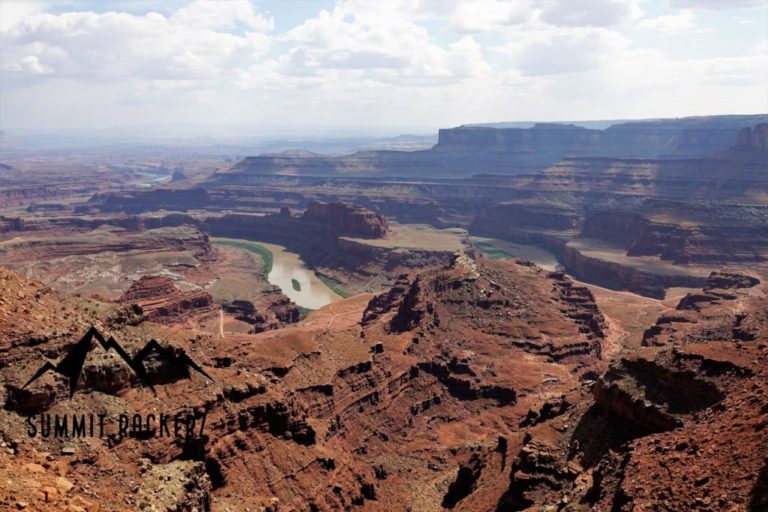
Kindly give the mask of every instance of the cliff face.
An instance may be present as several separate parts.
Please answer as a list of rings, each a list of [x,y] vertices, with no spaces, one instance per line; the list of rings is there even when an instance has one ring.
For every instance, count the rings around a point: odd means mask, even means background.
[[[137,213],[164,209],[174,211],[185,211],[191,209],[204,209],[210,202],[207,192],[202,189],[159,189],[155,190],[126,193],[112,193],[92,196],[91,202],[101,204],[101,211],[108,212],[114,212]],[[81,209],[88,209],[86,205]]]
[[[545,246],[556,254],[569,272],[581,279],[614,289],[627,290],[653,297],[663,297],[668,286],[703,286],[703,277],[689,272],[685,265],[716,265],[751,262],[760,263],[768,260],[768,162],[760,149],[765,128],[761,126],[742,131],[735,148],[707,159],[685,160],[640,160],[597,158],[569,158],[539,173],[514,177],[481,177],[479,181],[516,188],[508,193],[516,198],[480,209],[470,226],[470,233]],[[659,257],[661,265],[650,261]]]
[[[367,238],[384,238],[389,230],[387,220],[381,215],[361,206],[340,202],[326,203],[310,200],[303,215],[293,216],[288,208],[283,207],[279,214],[258,215],[238,214],[227,214],[220,216],[208,216],[173,213],[143,217],[133,216],[114,219],[104,218],[86,220],[80,217],[66,217],[44,222],[37,226],[15,219],[0,218],[0,231],[48,229],[59,226],[63,228],[94,228],[103,224],[116,225],[130,229],[138,230],[180,226],[186,224],[196,225],[219,236],[236,236],[257,233],[260,229],[285,238],[311,236],[315,234],[325,236],[349,236]],[[111,195],[101,198],[103,204],[100,209],[104,211],[132,213],[165,209],[183,211],[205,207],[210,196],[203,190],[157,190],[150,194]]]
[[[144,276],[131,285],[118,300],[118,302],[138,305],[141,309],[143,317],[147,320],[165,323],[182,321],[191,316],[211,313],[215,311],[212,297],[207,292],[200,290],[185,292],[179,291],[171,279],[160,276]]]
[[[665,329],[666,337],[653,336],[658,346],[615,358],[607,372],[592,385],[589,393],[568,394],[531,417],[524,445],[512,459],[508,489],[501,498],[498,510],[538,509],[552,503],[560,503],[559,510],[574,512],[585,510],[621,512],[654,507],[683,511],[718,510],[730,507],[741,510],[762,510],[766,505],[765,452],[768,440],[764,427],[767,408],[765,371],[768,352],[764,343],[744,341],[733,336],[734,311],[758,330],[756,340],[765,335],[765,296],[754,287],[762,286],[753,277],[732,273],[713,273],[700,301],[694,293],[682,301],[677,311],[661,317],[657,323]]]
[[[257,509],[273,506],[302,510],[388,509],[448,506],[489,511],[504,489],[504,475],[520,443],[518,425],[533,407],[546,418],[560,410],[541,405],[565,389],[578,385],[580,376],[602,369],[601,354],[605,324],[590,292],[539,268],[507,262],[474,262],[464,255],[450,267],[404,278],[403,285],[372,301],[366,323],[335,330],[322,321],[260,335],[240,335],[213,339],[149,323],[109,330],[132,353],[143,345],[131,341],[151,336],[171,341],[207,370],[213,381],[194,375],[158,385],[158,399],[128,380],[123,388],[94,391],[83,382],[71,402],[58,384],[35,383],[29,390],[41,406],[61,413],[101,411],[115,402],[131,414],[152,411],[206,411],[206,437],[184,444],[146,435],[116,440],[82,440],[73,459],[83,461],[72,467],[56,450],[47,449],[50,440],[26,437],[24,418],[18,411],[19,400],[3,401],[4,437],[13,439],[14,458],[0,456],[0,487],[4,495],[40,508],[63,503],[64,498],[36,495],[23,468],[45,450],[73,483],[67,499],[78,499],[88,489],[93,499],[112,509],[146,502],[173,494],[177,475],[189,501],[214,508]],[[50,297],[36,287],[11,283],[0,308],[1,327],[0,366],[16,396],[42,352],[55,361],[67,351],[70,333],[57,340],[29,340],[29,332],[4,323],[13,306],[31,308],[28,320],[58,330],[63,324],[34,319],[54,301],[67,305],[66,297]],[[172,290],[163,279],[145,278],[126,295],[143,303]],[[124,363],[100,365],[103,376],[117,378]],[[99,322],[86,308],[77,307],[84,323]],[[170,489],[153,488],[158,474]],[[235,304],[243,313],[254,314],[246,304]],[[30,300],[18,299],[18,292],[32,294]],[[182,460],[185,467],[167,475]],[[398,306],[406,300],[414,309]],[[45,470],[34,478],[47,479]],[[119,403],[112,394],[122,393]]]
[[[531,128],[497,128],[465,126],[440,130],[438,144],[435,149],[466,152],[474,150],[501,151],[558,155],[555,161],[567,156],[588,155],[594,157],[654,158],[674,156],[681,157],[701,156],[730,147],[743,126],[765,122],[766,116],[753,116],[728,116],[621,122],[602,130],[590,129],[577,126],[551,123],[536,124]]]
[[[365,208],[343,203],[333,203],[327,204],[316,201],[310,201],[305,212],[302,216],[302,220],[320,225],[330,229],[339,235],[348,236],[356,236],[366,238],[381,238],[385,236],[388,230],[388,224],[384,217]]]
[[[70,227],[67,222],[44,223],[41,227],[22,222],[17,227],[21,229],[6,232],[9,237],[14,232],[20,232],[24,235],[4,244],[0,251],[5,265],[16,267],[27,264],[31,261],[110,252],[144,251],[148,252],[166,250],[190,251],[200,260],[205,260],[209,255],[210,247],[207,236],[195,227],[186,225],[145,230],[136,229],[137,222],[135,218],[125,224],[134,224],[134,229],[127,229],[106,225],[90,230],[77,227],[77,221]]]
[[[596,468],[589,493],[594,510],[629,510],[656,502],[675,510],[717,510],[727,506],[747,510],[762,510],[766,503],[765,459],[762,455],[768,446],[768,437],[763,428],[768,405],[766,398],[765,362],[768,355],[765,344],[750,340],[763,339],[766,333],[765,298],[759,290],[763,285],[753,277],[736,273],[718,272],[711,275],[704,290],[684,297],[674,311],[667,313],[646,334],[645,343],[657,347],[617,361],[593,390],[604,421],[637,428],[633,435],[636,439],[617,453],[608,453]],[[727,465],[726,460],[740,460],[737,466]],[[751,333],[744,337],[745,328]]]
[[[561,151],[579,151],[599,143],[601,130],[594,130],[571,125],[548,123],[539,123],[530,128],[509,128],[461,127],[439,130],[436,150],[445,151],[469,152],[474,151],[494,151],[528,153],[539,153],[551,151],[555,149]]]
[[[514,174],[542,170],[566,157],[579,156],[602,157],[655,158],[665,157],[686,158],[703,156],[730,147],[742,128],[768,120],[765,116],[716,116],[712,117],[675,119],[618,123],[604,130],[595,130],[572,125],[549,123],[537,124],[530,128],[497,128],[468,126],[439,130],[438,144],[432,150],[409,152],[385,151],[366,151],[343,157],[271,156],[248,157],[229,171],[216,174],[216,181],[221,184],[240,182],[250,174],[330,175],[335,174],[425,177],[466,176],[483,173]]]
[[[735,150],[750,150],[762,152],[768,151],[768,123],[759,123],[752,128],[748,127],[742,129],[739,133]]]
[[[554,205],[517,203],[519,204],[501,204],[481,210],[473,220],[470,230],[476,234],[505,238],[516,231],[525,231],[542,234],[549,232],[578,232],[582,222],[582,215],[576,208]]]
[[[5,382],[0,413],[7,450],[0,455],[0,491],[10,499],[40,510],[83,500],[113,509],[159,503],[167,507],[251,509],[344,510],[450,509],[468,511],[544,509],[554,503],[565,512],[625,512],[662,507],[677,511],[758,510],[765,509],[768,439],[768,358],[765,284],[752,276],[729,272],[714,272],[701,292],[689,295],[663,324],[667,334],[633,354],[611,347],[616,334],[587,289],[577,286],[561,273],[509,261],[473,260],[462,254],[450,267],[402,276],[391,290],[370,300],[361,323],[333,329],[323,320],[260,335],[213,338],[150,323],[108,329],[132,355],[151,337],[164,340],[203,366],[213,379],[179,377],[158,383],[158,398],[139,388],[124,363],[107,354],[88,362],[74,399],[69,399],[65,380],[54,376],[22,390],[23,384],[46,357],[56,362],[71,348],[73,333],[102,322],[107,306],[69,297],[0,269],[0,283],[6,292],[0,301],[0,364]],[[141,433],[121,439],[78,439],[74,454],[61,455],[56,441],[26,435],[28,413],[41,410],[80,414],[116,410],[133,414],[161,411],[206,411],[205,436],[183,444]],[[173,291],[163,279],[146,278],[127,295],[142,302]],[[65,494],[39,491],[61,478],[67,481]],[[242,302],[231,307],[252,316],[255,310]],[[734,333],[750,330],[754,338],[734,338]]]
[[[604,257],[585,249],[582,244],[566,244],[562,253],[562,262],[566,270],[577,279],[615,290],[626,290],[643,296],[663,299],[666,294],[666,289],[673,287],[701,287],[705,282],[705,277],[684,268],[661,267],[657,268],[652,264],[648,265],[637,264],[629,259]]]

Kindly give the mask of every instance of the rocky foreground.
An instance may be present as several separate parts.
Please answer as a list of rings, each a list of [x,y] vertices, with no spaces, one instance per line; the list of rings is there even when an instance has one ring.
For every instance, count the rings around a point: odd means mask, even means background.
[[[548,272],[524,262],[491,261],[460,255],[449,267],[402,275],[390,290],[362,303],[356,297],[316,312],[300,324],[258,334],[214,338],[168,322],[165,326],[138,315],[129,322],[116,321],[128,306],[69,296],[0,269],[0,369],[3,385],[0,395],[0,509],[45,510],[515,510],[765,510],[768,505],[768,352],[765,284],[758,278],[735,272],[713,273],[702,291],[688,295],[647,330],[641,350],[630,352],[620,346],[616,322],[603,314],[590,291],[557,272]],[[42,437],[41,417],[87,414],[139,416],[183,414],[205,422],[202,436],[161,436],[158,427],[121,430],[108,423],[105,437]],[[134,376],[126,362],[93,342],[75,393],[70,399],[68,379],[52,371],[25,388],[30,376],[46,361],[59,362],[91,325],[136,357],[152,337],[171,350],[168,358],[150,354],[143,364],[155,383],[156,395]],[[122,298],[149,306],[166,281],[141,281]],[[349,302],[350,320],[341,325],[333,309]],[[205,373],[175,368],[173,362],[194,360]],[[29,417],[38,432],[31,438]]]

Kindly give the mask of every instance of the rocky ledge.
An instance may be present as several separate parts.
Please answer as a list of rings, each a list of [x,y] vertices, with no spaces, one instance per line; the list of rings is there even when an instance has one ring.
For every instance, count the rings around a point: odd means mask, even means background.
[[[141,308],[144,319],[164,323],[180,321],[192,316],[214,312],[215,308],[211,295],[202,290],[196,290],[185,292],[179,291],[171,279],[163,276],[144,276],[132,284],[126,292],[119,298],[118,302],[137,305]]]

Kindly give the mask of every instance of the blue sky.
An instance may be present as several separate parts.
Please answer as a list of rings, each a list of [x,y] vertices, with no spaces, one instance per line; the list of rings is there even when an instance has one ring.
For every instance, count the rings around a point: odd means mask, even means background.
[[[1,0],[0,5],[0,129],[9,133],[53,132],[68,133],[120,128],[169,134],[279,134],[429,132],[439,127],[475,122],[637,118],[734,113],[768,112],[768,0],[277,0],[67,1]]]

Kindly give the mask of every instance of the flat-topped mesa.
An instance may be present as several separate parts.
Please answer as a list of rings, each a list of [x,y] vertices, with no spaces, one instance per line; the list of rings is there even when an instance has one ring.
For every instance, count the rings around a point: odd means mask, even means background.
[[[197,188],[183,189],[164,188],[160,189],[131,191],[118,193],[95,194],[87,204],[81,206],[78,211],[86,212],[92,205],[103,212],[114,212],[137,213],[164,209],[170,211],[184,211],[203,208],[211,202],[206,190]]]
[[[132,284],[126,292],[119,298],[117,302],[137,304],[141,307],[144,319],[163,323],[182,320],[193,315],[208,313],[213,310],[213,300],[211,295],[204,291],[198,290],[183,292],[178,290],[171,279],[161,276],[144,276]]]
[[[342,156],[279,154],[247,157],[228,170],[217,172],[209,185],[241,185],[253,182],[255,175],[278,174],[301,176],[326,177],[330,175],[359,176],[367,175],[416,177],[420,178],[469,176],[485,173],[509,175],[540,171],[570,156],[640,158],[697,158],[728,149],[742,128],[766,122],[766,115],[749,116],[721,116],[618,122],[604,129],[594,129],[572,124],[542,123],[527,127],[463,126],[439,130],[438,143],[431,149],[415,151],[368,150]]]
[[[326,203],[313,200],[308,203],[307,208],[302,217],[302,221],[315,222],[321,224],[339,234],[367,238],[383,238],[389,230],[387,221],[383,216],[363,207],[340,202]]]

